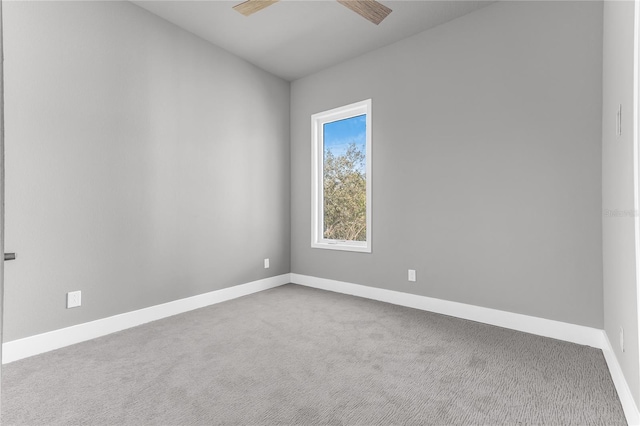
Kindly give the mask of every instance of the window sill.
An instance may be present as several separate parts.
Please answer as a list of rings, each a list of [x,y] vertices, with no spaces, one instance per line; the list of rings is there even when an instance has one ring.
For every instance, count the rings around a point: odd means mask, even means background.
[[[323,249],[345,251],[360,252],[371,253],[371,246],[366,242],[342,241],[325,240],[318,242],[314,242],[311,244],[312,248],[316,248]]]

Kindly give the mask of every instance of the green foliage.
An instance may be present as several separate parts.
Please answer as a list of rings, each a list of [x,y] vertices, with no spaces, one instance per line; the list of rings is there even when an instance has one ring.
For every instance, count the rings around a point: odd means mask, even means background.
[[[356,147],[355,143],[352,143],[344,155],[336,156],[330,151],[325,151],[324,167],[324,238],[328,239],[354,241],[366,241],[366,175],[363,171],[365,164],[365,154]]]

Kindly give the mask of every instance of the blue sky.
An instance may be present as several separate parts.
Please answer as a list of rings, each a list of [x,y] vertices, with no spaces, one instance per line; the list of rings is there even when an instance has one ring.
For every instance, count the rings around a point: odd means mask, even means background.
[[[333,122],[324,124],[324,146],[325,152],[330,151],[336,156],[340,156],[345,154],[350,144],[355,142],[356,145],[361,151],[366,153],[366,115],[361,115]]]

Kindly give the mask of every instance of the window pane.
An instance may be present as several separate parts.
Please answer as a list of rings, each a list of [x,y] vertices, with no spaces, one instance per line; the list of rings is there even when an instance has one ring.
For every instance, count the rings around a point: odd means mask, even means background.
[[[324,239],[354,241],[366,241],[366,144],[366,114],[323,124],[323,196],[324,201],[323,233]]]

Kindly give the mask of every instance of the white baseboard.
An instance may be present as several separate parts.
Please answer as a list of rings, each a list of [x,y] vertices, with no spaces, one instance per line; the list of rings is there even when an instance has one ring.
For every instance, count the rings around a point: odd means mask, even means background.
[[[630,389],[604,330],[530,316],[471,305],[411,294],[350,283],[291,273],[291,282],[296,284],[375,300],[474,321],[561,340],[597,348],[602,350],[629,425],[640,425],[640,415],[631,393]]]
[[[603,335],[604,346],[602,350],[613,381],[615,386],[625,414],[628,425],[640,425],[640,413],[632,395],[631,391],[624,376],[620,365],[610,343],[610,341],[605,331],[602,331]]]
[[[291,282],[297,284],[366,298],[456,317],[534,334],[598,348],[602,348],[604,344],[602,330],[594,328],[572,324],[493,309],[401,292],[320,278],[291,273]]]
[[[2,347],[2,363],[5,364],[42,353],[85,341],[153,321],[240,297],[290,283],[356,296],[479,322],[598,348],[602,350],[624,410],[629,425],[640,425],[640,414],[607,335],[603,330],[482,307],[361,285],[291,273],[255,281],[110,317],[4,343]]]
[[[240,297],[286,284],[290,282],[290,274],[284,274],[278,276],[267,278],[166,303],[65,328],[4,343],[2,347],[2,363],[4,364],[42,353],[85,341],[153,321]]]

